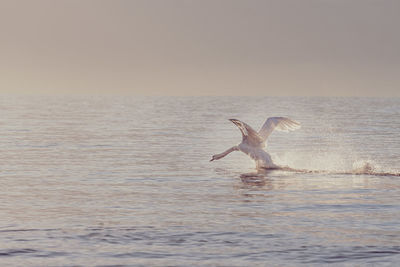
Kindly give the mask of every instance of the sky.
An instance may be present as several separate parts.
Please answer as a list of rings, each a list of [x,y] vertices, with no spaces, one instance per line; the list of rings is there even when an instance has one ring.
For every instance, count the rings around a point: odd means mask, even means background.
[[[339,96],[400,97],[400,1],[396,0],[229,0],[106,0],[0,0],[0,93],[35,94],[101,94],[156,95],[235,95],[268,96]]]

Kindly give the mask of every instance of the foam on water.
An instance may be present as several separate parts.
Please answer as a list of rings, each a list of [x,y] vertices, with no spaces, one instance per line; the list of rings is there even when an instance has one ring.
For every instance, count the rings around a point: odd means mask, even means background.
[[[302,170],[315,173],[348,174],[366,174],[387,175],[400,176],[400,171],[395,166],[391,167],[383,166],[370,159],[368,160],[356,159],[359,157],[353,153],[331,153],[327,152],[323,153],[315,153],[285,152],[274,156],[274,161],[280,166],[287,166],[295,170]]]

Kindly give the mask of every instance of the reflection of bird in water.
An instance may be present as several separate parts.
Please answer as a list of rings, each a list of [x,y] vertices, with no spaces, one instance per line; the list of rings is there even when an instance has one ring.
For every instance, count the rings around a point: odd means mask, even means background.
[[[272,117],[268,118],[258,133],[255,130],[245,123],[235,119],[229,119],[238,127],[242,134],[242,141],[239,145],[231,147],[231,148],[219,154],[213,155],[211,161],[220,159],[224,157],[230,153],[234,151],[241,151],[246,154],[250,156],[254,161],[255,159],[257,169],[263,168],[272,169],[276,168],[280,168],[279,166],[274,164],[270,156],[264,149],[266,141],[268,137],[272,132],[275,129],[279,131],[289,132],[300,128],[300,123],[284,117]]]
[[[255,173],[254,174],[248,173],[250,174],[244,174],[240,175],[241,180],[245,186],[251,186],[264,187],[267,183],[267,178],[264,176],[259,175]]]

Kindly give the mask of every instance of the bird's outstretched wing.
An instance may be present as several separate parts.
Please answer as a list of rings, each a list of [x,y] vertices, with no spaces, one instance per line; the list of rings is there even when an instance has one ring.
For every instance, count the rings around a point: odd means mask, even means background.
[[[251,127],[247,124],[239,120],[235,119],[230,119],[230,121],[231,121],[238,127],[242,134],[242,142],[248,143],[249,145],[254,146],[260,146],[264,141],[258,133]]]
[[[295,130],[300,128],[301,127],[300,123],[297,122],[285,117],[271,117],[266,120],[266,121],[258,133],[264,142],[265,141],[273,131],[275,128],[275,130],[287,132]]]

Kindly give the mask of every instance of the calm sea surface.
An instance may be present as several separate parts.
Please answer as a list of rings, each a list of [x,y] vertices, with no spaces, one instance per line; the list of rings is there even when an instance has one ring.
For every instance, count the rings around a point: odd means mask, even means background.
[[[368,265],[397,266],[400,262],[400,122],[400,99],[336,98],[145,97],[14,97],[1,96],[0,104],[0,266],[7,266],[306,266],[333,263],[339,265]],[[269,116],[287,116],[300,122],[303,128],[291,133],[274,132],[270,137],[267,150],[277,164],[309,170],[327,171],[324,173],[299,173],[276,171],[257,177],[243,176],[256,170],[254,162],[241,152],[235,152],[218,161],[209,162],[210,157],[240,143],[241,133],[228,119],[235,118],[245,121],[257,130]],[[375,174],[339,174],[361,168],[367,164],[371,165]]]

